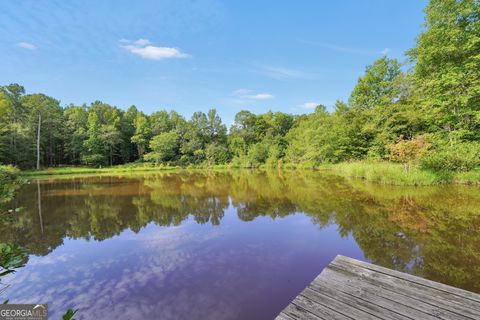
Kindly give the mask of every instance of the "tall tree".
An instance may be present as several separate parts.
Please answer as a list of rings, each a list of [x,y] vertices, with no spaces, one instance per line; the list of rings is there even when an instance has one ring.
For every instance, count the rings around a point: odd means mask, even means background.
[[[105,156],[103,147],[104,143],[101,138],[101,126],[98,117],[97,113],[90,111],[88,115],[88,125],[87,138],[84,142],[84,147],[86,148],[86,152],[84,156],[83,155],[83,160],[86,164],[100,166],[105,164]]]
[[[151,137],[151,130],[149,121],[147,117],[143,113],[139,112],[136,116],[134,124],[135,128],[135,134],[132,136],[131,141],[136,144],[139,158],[142,159],[144,154],[146,151],[148,146],[149,140]]]
[[[84,147],[84,141],[87,137],[88,116],[87,107],[85,106],[69,106],[64,110],[65,140],[65,148],[67,161],[72,164],[80,164],[80,163],[85,152]]]
[[[151,152],[145,155],[145,160],[154,162],[158,163],[171,161],[175,159],[178,154],[178,147],[179,137],[176,131],[171,131],[162,133],[152,138],[150,142],[150,146]]]
[[[18,141],[24,133],[23,130],[23,121],[25,116],[24,107],[21,100],[22,96],[26,93],[24,87],[15,83],[13,83],[1,88],[6,104],[6,110],[8,121],[8,128],[7,130],[9,138],[9,152],[8,154],[9,162],[15,165],[19,163],[20,154],[18,151],[19,146]]]
[[[430,0],[426,10],[425,31],[418,37],[416,47],[409,52],[410,57],[415,64],[414,74],[417,88],[420,92],[423,111],[428,117],[430,126],[432,131],[444,131],[452,144],[456,139],[465,140],[480,140],[480,0]]]
[[[123,163],[131,162],[139,158],[138,156],[135,144],[131,141],[135,133],[135,120],[137,116],[138,112],[137,108],[134,106],[130,106],[121,118],[120,127],[121,137],[122,141],[121,150],[121,158]]]
[[[36,168],[40,170],[41,160],[41,149],[44,149],[45,158],[48,165],[52,165],[63,160],[59,153],[63,152],[61,137],[62,135],[62,124],[63,112],[58,101],[51,97],[41,94],[31,94],[23,97],[22,102],[29,116],[27,124],[31,137],[36,136],[35,140],[36,160]]]

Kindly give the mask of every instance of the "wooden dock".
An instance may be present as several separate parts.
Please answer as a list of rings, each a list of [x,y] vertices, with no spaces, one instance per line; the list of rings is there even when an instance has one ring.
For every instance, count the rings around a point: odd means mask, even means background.
[[[337,256],[308,287],[304,290],[277,316],[276,320],[309,319],[315,320],[322,319],[328,320],[333,319],[360,319],[388,319],[397,320],[411,319],[480,320],[480,295],[446,285],[342,256]]]

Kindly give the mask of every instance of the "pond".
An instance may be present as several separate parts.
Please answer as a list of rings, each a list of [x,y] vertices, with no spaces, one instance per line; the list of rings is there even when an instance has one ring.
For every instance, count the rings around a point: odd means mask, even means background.
[[[30,253],[28,263],[14,274],[4,278],[1,282],[11,285],[0,297],[14,303],[48,303],[51,319],[57,319],[70,307],[79,308],[80,319],[272,319],[338,254],[348,256],[480,293],[480,191],[478,187],[454,186],[426,187],[387,187],[344,178],[320,172],[240,171],[184,171],[117,176],[67,177],[34,181],[24,187],[9,207],[22,209],[2,221],[0,228],[0,242],[13,242],[27,248]]]

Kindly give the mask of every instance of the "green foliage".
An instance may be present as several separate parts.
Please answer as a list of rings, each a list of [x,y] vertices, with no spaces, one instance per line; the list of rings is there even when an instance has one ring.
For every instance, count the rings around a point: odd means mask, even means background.
[[[206,158],[207,162],[209,165],[213,165],[226,164],[230,159],[230,154],[227,147],[223,145],[219,144],[212,143],[207,146],[206,151]]]
[[[0,266],[3,270],[0,270],[0,277],[4,276],[11,273],[14,273],[16,268],[17,269],[24,266],[28,260],[28,256],[26,250],[18,245],[13,243],[0,243]]]
[[[463,172],[472,170],[480,166],[480,143],[476,142],[467,142],[463,143],[458,143],[454,145],[444,145],[439,147],[422,159],[422,166],[423,168],[439,172]]]
[[[268,158],[269,154],[269,148],[267,144],[265,143],[255,143],[249,150],[248,155],[248,159],[250,163],[250,167],[257,167],[261,164],[264,164]]]
[[[409,52],[410,58],[415,64],[414,77],[416,88],[419,92],[421,107],[427,116],[430,130],[442,132],[451,139],[459,138],[463,140],[479,140],[480,125],[478,114],[480,108],[480,2],[475,0],[431,0],[426,8],[425,31],[418,37],[416,47]]]
[[[85,164],[96,166],[100,166],[105,164],[105,157],[103,151],[103,142],[101,138],[101,129],[99,119],[95,112],[90,112],[88,116],[88,123],[87,138],[84,142],[85,154],[82,159]]]
[[[149,146],[152,151],[144,156],[145,161],[150,161],[158,163],[173,161],[178,153],[179,143],[179,137],[177,131],[171,131],[162,133],[152,138]]]
[[[365,74],[359,78],[357,84],[353,90],[349,102],[352,107],[363,109],[370,109],[377,108],[391,104],[395,98],[399,98],[401,85],[400,79],[402,75],[399,62],[394,59],[389,59],[385,56],[375,61],[372,65],[367,66]]]
[[[75,317],[75,315],[78,311],[80,309],[68,309],[67,311],[62,317],[63,320],[75,320],[74,315]]]
[[[65,140],[65,155],[69,162],[73,164],[81,164],[82,155],[84,154],[84,147],[83,145],[84,141],[87,137],[88,113],[85,107],[69,106],[64,110],[65,126],[65,132],[67,137]]]
[[[134,124],[135,130],[135,134],[131,137],[131,141],[136,144],[139,158],[141,159],[146,151],[151,134],[151,130],[149,121],[147,117],[142,113],[137,113]]]
[[[195,112],[188,121],[176,112],[162,110],[146,115],[133,106],[126,111],[99,101],[87,105],[61,107],[58,101],[42,94],[25,94],[24,88],[16,83],[0,87],[0,162],[26,168],[34,167],[36,156],[36,133],[40,123],[40,161],[43,166],[71,165],[110,166],[145,160],[159,165],[210,166],[229,163],[233,167],[285,167],[314,168],[328,164],[364,160],[374,161],[389,160],[405,164],[406,171],[421,160],[422,168],[442,173],[463,172],[479,166],[475,149],[480,141],[480,6],[477,0],[431,0],[426,8],[425,29],[418,37],[415,47],[408,52],[411,69],[403,68],[404,63],[384,56],[373,62],[358,79],[347,102],[337,101],[333,110],[321,105],[312,113],[296,116],[280,112],[268,112],[258,115],[246,110],[238,111],[229,132],[215,109],[204,112]],[[425,146],[420,146],[418,138],[435,137]]]
[[[20,171],[16,168],[12,166],[6,166],[0,165],[0,204],[9,201],[13,196],[15,191],[19,188],[21,184],[21,180],[19,176]]]
[[[437,184],[442,182],[442,178],[430,171],[422,170],[416,166],[411,167],[407,172],[403,165],[398,163],[358,161],[356,162],[347,162],[335,165],[331,169],[350,177],[359,178],[382,184],[393,185],[430,185]]]

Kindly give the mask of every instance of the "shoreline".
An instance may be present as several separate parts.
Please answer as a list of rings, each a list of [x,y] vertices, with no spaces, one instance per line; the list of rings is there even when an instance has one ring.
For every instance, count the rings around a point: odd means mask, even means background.
[[[122,165],[111,167],[98,168],[88,167],[64,167],[50,168],[37,171],[33,170],[20,171],[19,175],[28,179],[31,178],[46,177],[55,178],[60,176],[75,175],[104,174],[121,174],[151,172],[182,171],[207,171],[211,170],[215,171],[230,170],[252,170],[269,171],[273,170],[292,171],[321,171],[330,172],[348,178],[358,179],[374,183],[386,185],[409,186],[454,185],[471,185],[476,186],[480,185],[480,169],[464,172],[439,173],[422,169],[413,165],[408,169],[402,164],[383,161],[372,162],[362,161],[357,162],[346,162],[335,164],[327,164],[320,166],[296,166],[287,164],[277,168],[273,167],[261,166],[257,168],[237,167],[230,165],[216,165],[212,166],[202,165],[184,167],[164,165],[156,166],[148,164],[136,164]]]

